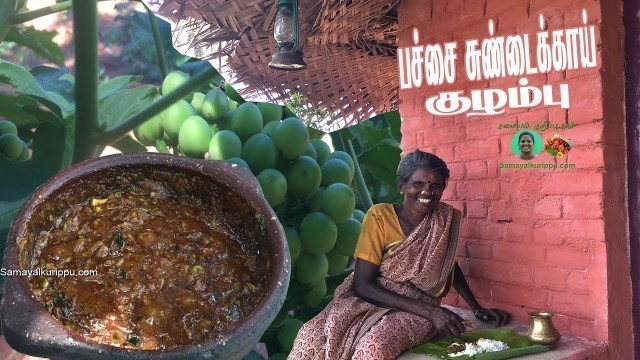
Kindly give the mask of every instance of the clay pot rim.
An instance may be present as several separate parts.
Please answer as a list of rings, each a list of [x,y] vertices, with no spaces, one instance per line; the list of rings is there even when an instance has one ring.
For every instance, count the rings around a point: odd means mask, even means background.
[[[144,167],[149,166],[199,175],[232,188],[266,217],[266,232],[273,234],[267,237],[282,240],[277,243],[269,242],[270,270],[264,295],[250,315],[237,323],[235,327],[222,338],[211,339],[198,344],[167,350],[140,350],[120,348],[98,343],[85,341],[79,335],[68,330],[44,308],[41,304],[31,297],[31,290],[25,277],[6,277],[4,283],[4,294],[0,308],[2,327],[7,342],[15,349],[24,352],[32,345],[51,352],[38,351],[32,355],[55,354],[59,351],[73,347],[96,352],[105,356],[130,357],[134,359],[154,358],[165,359],[189,356],[196,356],[204,351],[235,342],[240,342],[245,332],[255,333],[255,323],[261,319],[270,317],[269,324],[282,306],[289,282],[290,266],[287,242],[282,228],[273,210],[263,197],[259,183],[253,174],[241,167],[220,161],[214,161],[154,153],[140,153],[138,154],[117,154],[84,161],[66,169],[44,183],[29,197],[15,218],[8,236],[3,265],[4,269],[20,269],[19,250],[16,239],[23,237],[30,216],[39,205],[78,179],[111,168]],[[46,322],[41,338],[37,339],[34,333],[23,327],[13,328],[8,320],[15,319],[21,315],[13,314],[8,309],[24,309],[36,321]],[[37,324],[32,327],[41,327]]]

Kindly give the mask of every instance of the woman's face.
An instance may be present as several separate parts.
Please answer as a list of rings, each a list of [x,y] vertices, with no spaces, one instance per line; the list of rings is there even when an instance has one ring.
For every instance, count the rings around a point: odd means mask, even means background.
[[[530,135],[526,134],[520,138],[519,144],[519,148],[522,153],[530,154],[533,150],[534,142],[533,144],[533,139]]]
[[[404,194],[404,205],[408,207],[422,212],[426,212],[435,208],[442,197],[445,187],[444,177],[439,173],[433,170],[422,168],[417,168],[411,175],[407,181],[403,184],[398,184],[399,191]]]

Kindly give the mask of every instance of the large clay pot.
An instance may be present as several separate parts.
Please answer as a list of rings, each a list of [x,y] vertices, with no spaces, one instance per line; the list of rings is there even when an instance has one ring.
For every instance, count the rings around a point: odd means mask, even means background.
[[[48,181],[36,190],[19,212],[12,225],[5,250],[3,268],[8,269],[26,269],[33,250],[27,236],[28,232],[51,225],[47,223],[48,213],[55,207],[58,195],[70,189],[90,189],[92,180],[105,178],[124,171],[162,171],[177,174],[184,179],[197,179],[211,185],[200,189],[192,188],[187,191],[222,197],[225,209],[249,227],[260,229],[255,235],[268,273],[265,293],[252,313],[240,321],[224,336],[191,346],[170,351],[154,350],[149,351],[125,349],[85,341],[79,334],[69,331],[38,302],[32,297],[28,279],[24,277],[5,277],[4,296],[0,305],[1,325],[6,341],[16,350],[30,355],[62,359],[240,359],[254,347],[283,304],[289,281],[290,266],[287,244],[284,232],[274,212],[262,195],[260,187],[254,176],[244,169],[224,162],[200,160],[161,154],[144,153],[142,154],[116,155],[83,162],[67,169]]]

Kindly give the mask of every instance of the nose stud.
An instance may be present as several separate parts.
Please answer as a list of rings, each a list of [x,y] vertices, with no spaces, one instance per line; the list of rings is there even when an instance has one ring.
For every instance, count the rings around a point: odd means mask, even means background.
[[[426,191],[424,189],[423,191],[422,189],[421,194],[426,195]]]

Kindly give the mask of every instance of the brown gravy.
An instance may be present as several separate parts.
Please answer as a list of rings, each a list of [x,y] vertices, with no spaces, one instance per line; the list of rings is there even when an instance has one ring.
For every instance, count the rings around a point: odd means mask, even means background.
[[[123,175],[114,182],[127,186],[110,189],[107,185],[89,198],[54,209],[50,227],[33,233],[31,241],[34,246],[31,268],[85,270],[95,269],[99,275],[62,277],[32,276],[30,283],[35,298],[69,329],[79,333],[87,340],[119,347],[142,349],[169,349],[191,345],[223,335],[233,324],[253,311],[265,285],[264,272],[259,266],[257,247],[245,245],[244,233],[229,225],[214,204],[198,196],[179,195],[163,181],[140,176]]]

